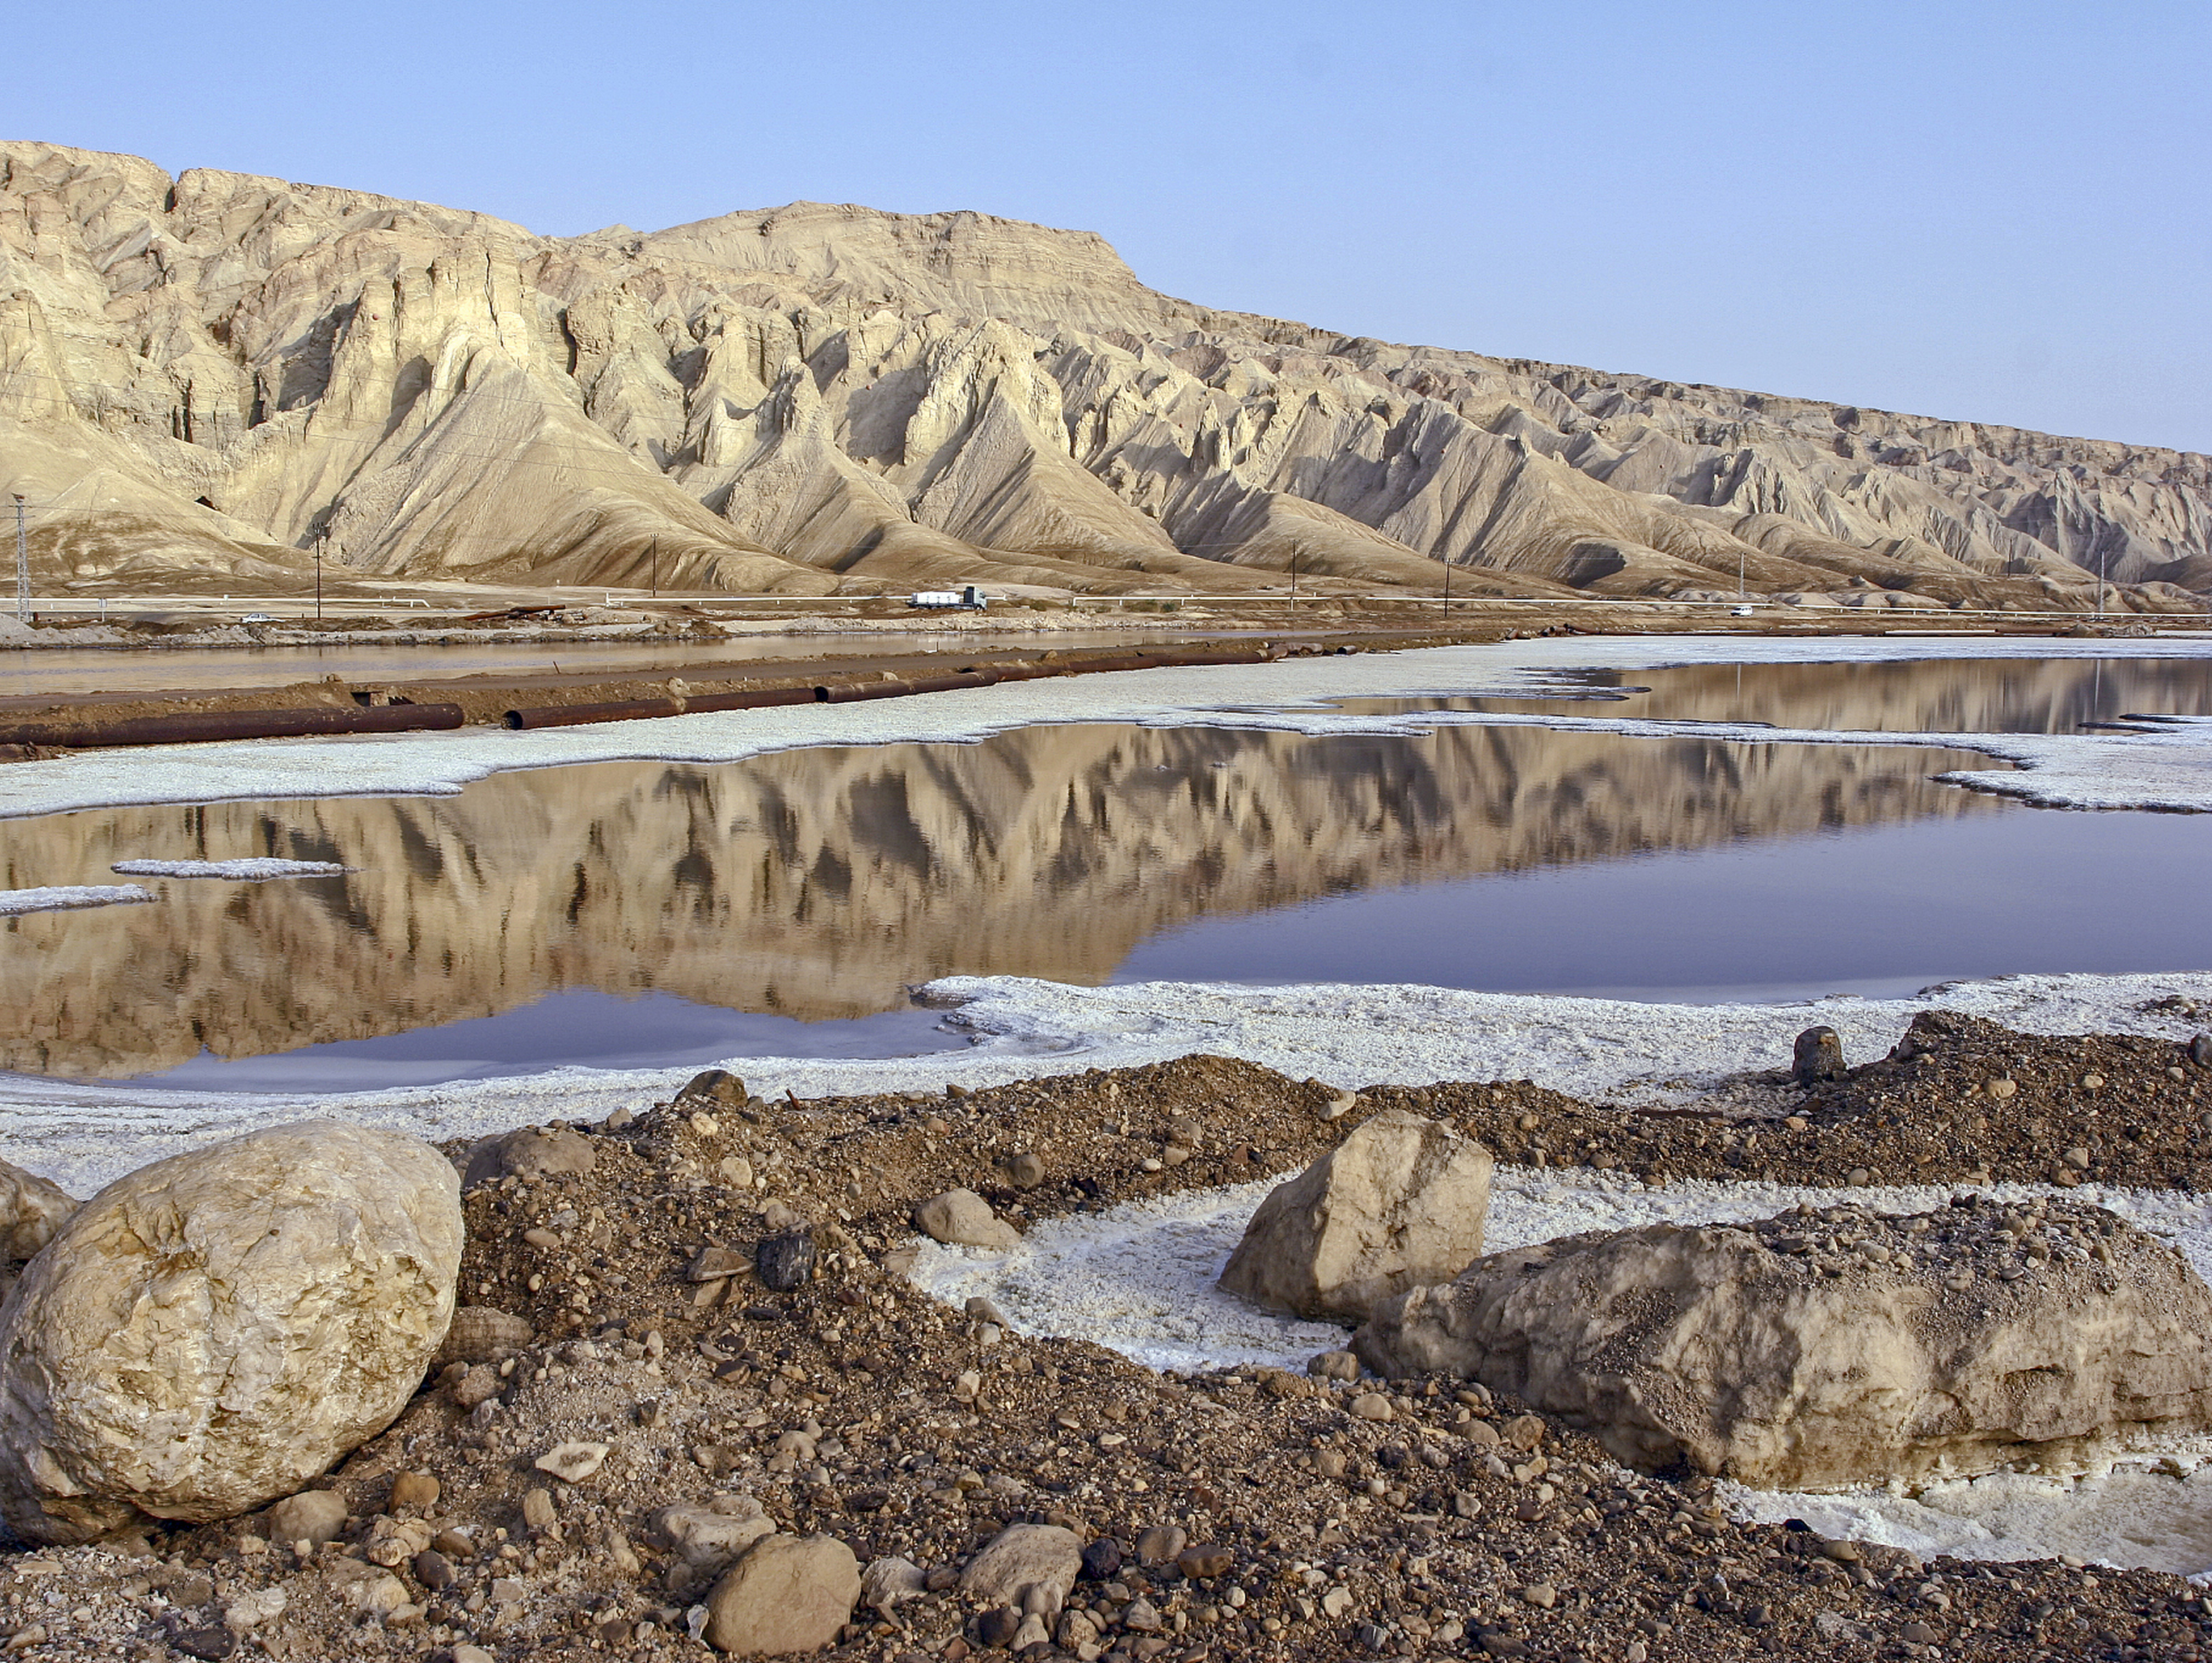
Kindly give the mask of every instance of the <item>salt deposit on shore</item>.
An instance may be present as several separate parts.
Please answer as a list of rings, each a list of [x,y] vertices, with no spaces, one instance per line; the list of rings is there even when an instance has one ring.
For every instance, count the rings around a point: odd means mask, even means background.
[[[257,882],[291,877],[333,876],[344,873],[349,869],[338,863],[258,858],[216,861],[136,859],[115,862],[111,869],[119,874],[190,879],[216,879]]]
[[[106,906],[153,901],[156,897],[138,884],[118,885],[63,885],[0,891],[0,917],[51,911],[74,910]]]

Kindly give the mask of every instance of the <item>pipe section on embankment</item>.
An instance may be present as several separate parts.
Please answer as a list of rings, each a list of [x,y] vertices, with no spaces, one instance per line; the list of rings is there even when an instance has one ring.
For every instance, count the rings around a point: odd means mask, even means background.
[[[926,675],[902,676],[886,673],[875,678],[603,703],[514,708],[501,718],[509,729],[531,729],[658,718],[705,712],[757,708],[812,702],[836,704],[915,695],[1041,678],[1158,667],[1266,663],[1283,655],[1279,648],[1258,644],[1127,652],[1104,651],[1087,655],[1047,653],[1037,659]]]
[[[59,749],[103,748],[270,737],[289,737],[457,729],[464,725],[465,713],[453,704],[393,704],[381,707],[207,712],[131,718],[110,722],[62,723],[42,721],[0,725],[0,745]]]
[[[1265,663],[1284,656],[1283,649],[1263,642],[1180,649],[1164,647],[1140,651],[1048,652],[1036,657],[940,672],[744,689],[614,701],[509,709],[500,719],[512,730],[553,727],[816,703],[833,704],[915,695],[1036,679],[1150,668]],[[464,725],[467,714],[458,703],[396,703],[378,706],[203,712],[77,722],[40,720],[0,725],[0,750],[26,756],[41,750],[106,748],[210,741],[450,730]]]

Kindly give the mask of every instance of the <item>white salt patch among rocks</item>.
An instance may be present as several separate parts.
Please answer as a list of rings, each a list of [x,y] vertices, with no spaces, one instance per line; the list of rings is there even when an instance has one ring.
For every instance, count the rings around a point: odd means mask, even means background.
[[[341,864],[268,858],[252,858],[217,861],[137,859],[114,863],[111,870],[123,875],[260,882],[282,878],[340,875],[349,870]]]
[[[110,886],[58,886],[0,891],[0,916],[15,916],[45,911],[72,910],[117,904],[152,902],[156,897],[137,883]]]
[[[2007,1472],[1928,1486],[1915,1496],[1865,1493],[1821,1495],[1721,1486],[1724,1503],[1735,1518],[1771,1523],[1796,1518],[1825,1535],[1902,1547],[1925,1559],[1942,1555],[1966,1560],[2008,1561],[2063,1557],[2124,1568],[2164,1571],[2201,1581],[2212,1580],[2212,1466],[2199,1466],[2185,1475],[2124,1464],[2079,1479]]]

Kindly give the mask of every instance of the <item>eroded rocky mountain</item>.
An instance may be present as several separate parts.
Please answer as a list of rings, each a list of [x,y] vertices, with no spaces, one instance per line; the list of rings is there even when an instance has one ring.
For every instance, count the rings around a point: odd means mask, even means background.
[[[1392,589],[1469,594],[1732,595],[1737,582],[1805,600],[2086,606],[2103,575],[2139,610],[2178,609],[2212,584],[2212,463],[2205,456],[1359,338],[1179,301],[1146,288],[1099,237],[961,213],[909,215],[803,203],[671,228],[553,239],[489,216],[357,192],[28,143],[0,143],[0,486],[30,499],[38,583],[85,592],[197,577],[273,585],[297,580],[315,554],[361,574],[811,593],[975,580],[1063,592],[1236,593],[1283,585]]]

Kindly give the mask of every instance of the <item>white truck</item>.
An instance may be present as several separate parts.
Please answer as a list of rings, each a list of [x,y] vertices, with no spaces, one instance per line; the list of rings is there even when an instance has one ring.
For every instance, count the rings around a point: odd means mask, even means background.
[[[967,585],[957,590],[915,592],[911,595],[908,603],[910,609],[986,610],[988,604],[988,597],[978,585]]]

